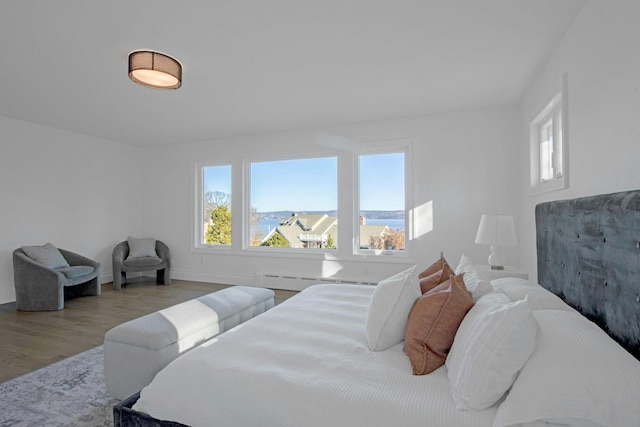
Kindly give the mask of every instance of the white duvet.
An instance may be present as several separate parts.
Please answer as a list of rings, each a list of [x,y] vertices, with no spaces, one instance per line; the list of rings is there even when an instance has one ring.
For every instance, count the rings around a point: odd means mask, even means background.
[[[452,399],[445,366],[426,376],[414,376],[402,342],[380,353],[368,350],[365,324],[368,307],[374,287],[359,285],[330,285],[313,286],[265,313],[227,332],[178,358],[159,373],[151,384],[143,390],[134,408],[158,419],[175,421],[192,426],[372,426],[491,426],[496,414],[496,405],[484,411],[457,411]]]

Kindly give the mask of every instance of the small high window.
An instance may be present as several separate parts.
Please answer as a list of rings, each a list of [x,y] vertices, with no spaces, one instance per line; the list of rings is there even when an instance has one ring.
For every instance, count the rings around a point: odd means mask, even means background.
[[[566,176],[567,169],[566,148],[567,144],[566,119],[566,77],[565,77],[562,91],[555,95],[551,101],[540,111],[532,121],[530,125],[531,169],[531,189],[534,194],[562,189],[567,187],[568,183]]]

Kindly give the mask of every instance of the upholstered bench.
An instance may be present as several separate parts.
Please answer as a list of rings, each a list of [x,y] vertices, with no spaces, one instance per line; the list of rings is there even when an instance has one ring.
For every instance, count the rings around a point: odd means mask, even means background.
[[[119,399],[123,399],[135,393],[150,383],[157,373],[173,360],[190,349],[225,331],[230,329],[273,307],[274,303],[274,292],[269,289],[241,286],[234,286],[146,315],[122,324],[105,333],[104,350],[104,372],[106,387],[110,395]]]

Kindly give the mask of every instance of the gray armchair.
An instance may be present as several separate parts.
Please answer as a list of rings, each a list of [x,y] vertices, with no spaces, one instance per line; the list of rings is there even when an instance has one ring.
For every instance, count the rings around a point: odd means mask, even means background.
[[[16,305],[18,310],[35,311],[60,310],[64,308],[65,292],[69,296],[95,296],[101,294],[100,273],[100,263],[70,251],[58,248],[59,252],[69,265],[68,267],[51,268],[29,257],[21,247],[13,251],[14,282],[16,295]]]
[[[129,257],[130,253],[129,241],[125,241],[118,243],[115,247],[112,254],[113,272],[113,289],[119,290],[127,281],[126,272],[143,272],[156,270],[156,284],[171,285],[171,279],[170,272],[171,256],[168,246],[160,240],[155,240],[155,252],[157,256],[151,256]],[[142,240],[150,240],[148,239],[139,239]]]

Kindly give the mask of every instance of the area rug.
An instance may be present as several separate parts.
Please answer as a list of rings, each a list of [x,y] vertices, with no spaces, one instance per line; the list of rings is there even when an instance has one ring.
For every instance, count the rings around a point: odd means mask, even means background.
[[[102,426],[113,426],[113,406],[119,401],[108,396],[104,382],[103,345],[0,384],[0,426],[71,426],[75,427]]]

